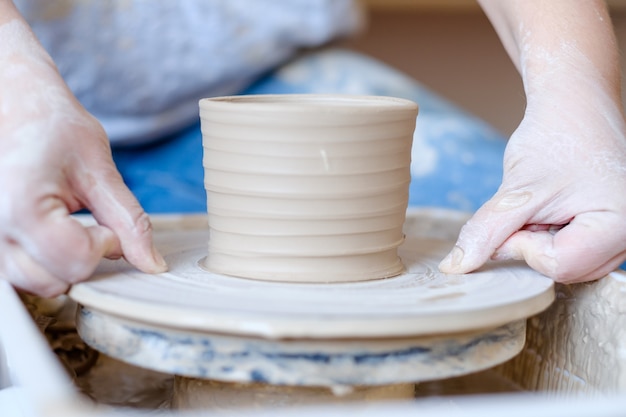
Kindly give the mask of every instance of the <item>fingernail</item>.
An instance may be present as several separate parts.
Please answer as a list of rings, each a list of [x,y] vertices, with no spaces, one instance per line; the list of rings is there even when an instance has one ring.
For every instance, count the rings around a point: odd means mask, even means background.
[[[157,266],[159,270],[158,272],[163,272],[167,270],[168,266],[166,262],[160,253],[154,245],[152,245],[152,255],[154,262]]]
[[[462,248],[456,245],[447,256],[443,259],[439,265],[439,269],[443,272],[452,272],[460,266],[464,256],[464,252]]]

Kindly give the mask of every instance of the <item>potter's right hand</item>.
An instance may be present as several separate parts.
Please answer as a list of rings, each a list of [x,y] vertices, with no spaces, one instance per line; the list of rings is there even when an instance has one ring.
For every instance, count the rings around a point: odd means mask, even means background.
[[[99,123],[79,104],[61,78],[50,58],[39,45],[27,25],[18,18],[4,23],[0,21],[0,279],[6,279],[19,288],[46,297],[66,292],[70,285],[88,278],[102,257],[118,258],[123,256],[140,270],[151,273],[162,272],[168,267],[153,246],[150,220],[123,182],[113,163],[107,137]],[[85,207],[91,210],[98,224],[87,228],[69,214]]]
[[[606,3],[599,0],[585,2],[526,0],[480,0],[522,77],[527,104],[523,121],[509,140],[505,154],[502,185],[492,199],[479,209],[461,231],[456,247],[439,267],[446,273],[465,273],[475,270],[491,257],[498,259],[523,259],[533,268],[559,282],[568,283],[589,281],[605,276],[626,259],[626,123],[622,104],[618,48]]]

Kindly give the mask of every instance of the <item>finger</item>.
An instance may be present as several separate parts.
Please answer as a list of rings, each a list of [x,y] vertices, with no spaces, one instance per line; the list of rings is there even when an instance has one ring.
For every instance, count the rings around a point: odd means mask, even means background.
[[[105,226],[97,225],[94,225],[86,227],[86,231],[90,236],[91,239],[96,242],[101,242],[97,247],[101,247],[100,252],[102,253],[101,257],[105,257],[111,259],[118,259],[122,257],[123,253],[120,241],[112,230]]]
[[[98,181],[91,181],[94,186],[84,191],[85,197],[85,203],[92,212],[98,223],[111,229],[119,239],[121,250],[126,260],[142,271],[150,273],[159,273],[167,270],[167,265],[163,258],[153,244],[152,237],[152,227],[149,217],[123,182],[121,176],[113,167]]]
[[[439,265],[440,272],[455,274],[468,273],[482,266],[491,256],[498,247],[512,234],[524,226],[532,213],[533,201],[532,194],[527,191],[499,192],[494,197],[482,206],[462,228],[455,246]]]
[[[617,268],[626,258],[626,249],[623,244],[626,240],[626,224],[619,216],[604,212],[597,213],[585,213],[578,216],[556,233],[552,233],[548,230],[534,231],[523,230],[513,234],[494,254],[494,259],[523,259],[534,269],[552,278],[558,282],[568,283],[588,281],[600,278]],[[614,231],[624,231],[620,234]]]
[[[118,257],[122,254],[119,241],[113,232],[106,227],[98,225],[86,227],[69,215],[64,208],[48,212],[43,218],[36,218],[30,221],[22,234],[15,240],[29,256],[40,266],[47,269],[51,274],[67,283],[76,283],[89,277],[103,257]],[[62,206],[62,201],[57,204]]]
[[[65,293],[69,287],[68,283],[51,274],[48,270],[40,265],[29,256],[19,245],[8,243],[2,246],[2,256],[0,259],[0,277],[7,280],[15,287],[30,293],[45,297],[53,297]]]

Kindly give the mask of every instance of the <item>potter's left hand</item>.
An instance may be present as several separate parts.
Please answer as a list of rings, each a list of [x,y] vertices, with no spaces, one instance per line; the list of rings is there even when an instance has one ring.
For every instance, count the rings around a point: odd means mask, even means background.
[[[17,288],[48,298],[66,292],[71,285],[89,278],[103,257],[116,258],[123,257],[143,272],[158,273],[167,269],[167,265],[153,245],[150,219],[126,186],[113,161],[106,133],[100,124],[78,101],[62,78],[53,62],[10,0],[0,0],[0,279],[9,281]],[[89,208],[98,224],[86,227],[70,214],[83,208]]]
[[[522,123],[510,139],[505,153],[503,183],[493,198],[480,208],[461,231],[457,244],[451,253],[440,265],[441,271],[449,273],[466,273],[478,268],[489,259],[524,259],[532,268],[560,282],[580,282],[600,278],[616,268],[626,257],[626,129],[619,104],[605,96],[597,100],[579,97],[572,93],[533,102],[528,109]]]

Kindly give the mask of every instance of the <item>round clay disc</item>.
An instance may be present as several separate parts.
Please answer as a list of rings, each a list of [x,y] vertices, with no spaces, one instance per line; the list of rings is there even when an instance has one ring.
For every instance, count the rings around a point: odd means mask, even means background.
[[[207,253],[208,231],[206,216],[153,217],[155,243],[169,264],[169,272],[153,276],[140,272],[124,261],[104,260],[90,280],[73,286],[69,296],[90,309],[132,320],[169,328],[274,338],[378,338],[455,333],[493,328],[534,315],[548,307],[554,299],[553,281],[519,262],[492,262],[475,272],[464,275],[446,275],[438,272],[437,265],[453,246],[459,230],[468,215],[444,210],[409,211],[405,225],[406,240],[398,251],[407,271],[392,278],[364,282],[316,284],[269,282],[237,278],[209,272],[198,266]]]

